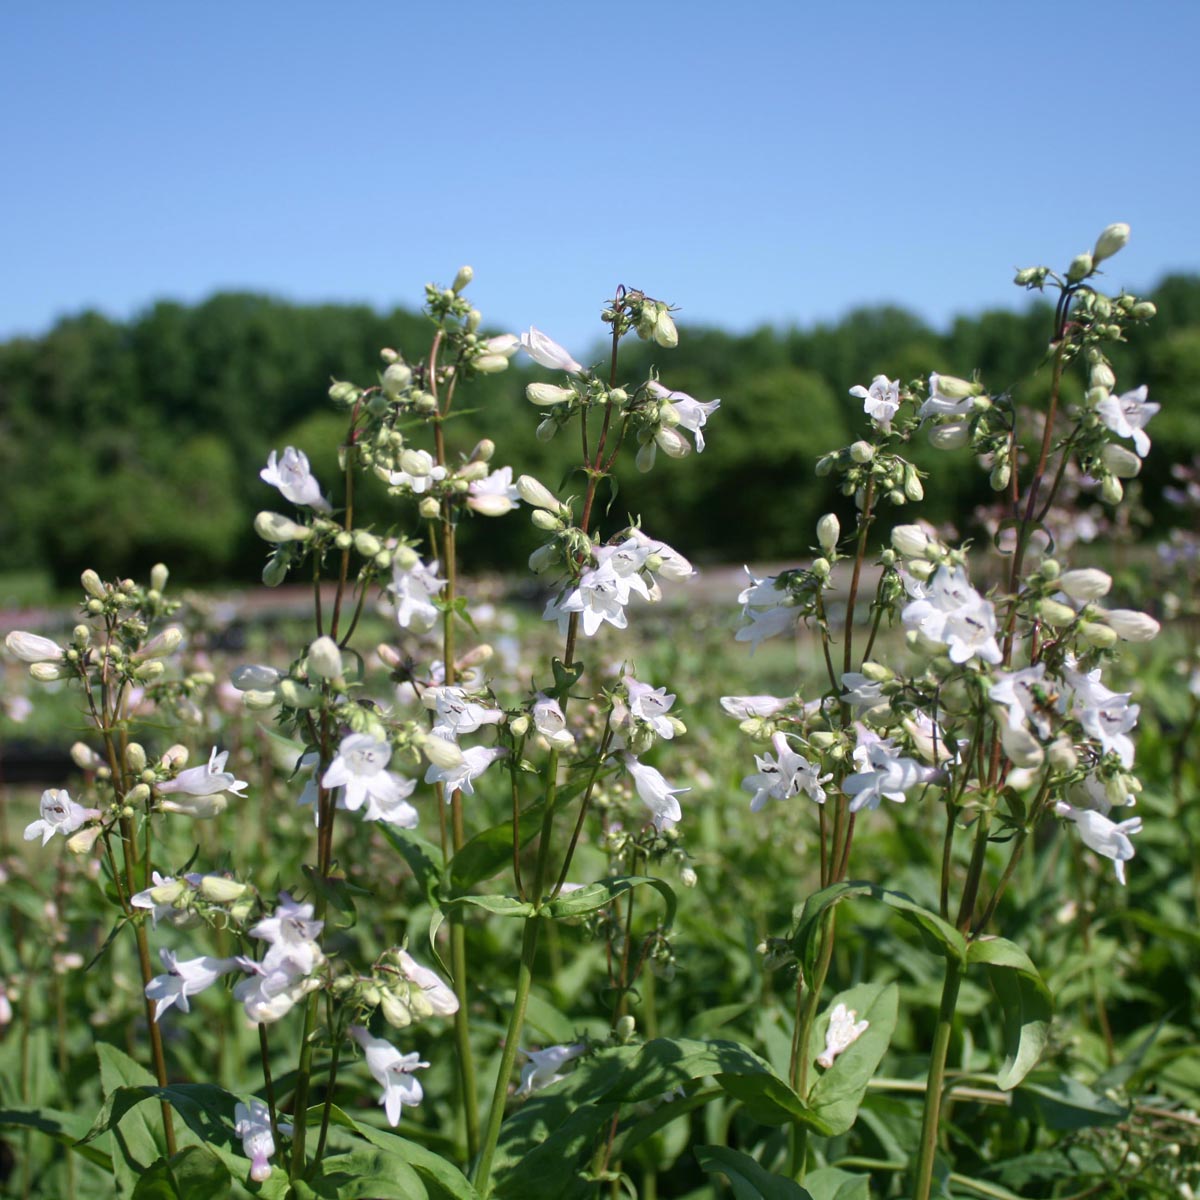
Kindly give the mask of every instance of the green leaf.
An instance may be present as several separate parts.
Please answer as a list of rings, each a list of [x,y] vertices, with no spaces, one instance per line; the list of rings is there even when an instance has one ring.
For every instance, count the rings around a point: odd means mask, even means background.
[[[44,1107],[32,1108],[14,1108],[0,1109],[0,1128],[13,1127],[35,1130],[72,1149],[83,1157],[110,1172],[113,1168],[112,1157],[95,1146],[81,1143],[88,1130],[88,1124],[85,1118],[73,1113],[67,1113]]]
[[[560,659],[554,658],[551,663],[554,676],[554,685],[550,692],[553,697],[561,702],[566,698],[570,690],[579,680],[583,672],[583,663],[574,663],[569,666],[563,664]]]
[[[896,1024],[898,1009],[898,987],[894,984],[863,984],[836,995],[814,1025],[808,1051],[813,1059],[824,1045],[830,1012],[839,1002],[858,1015],[856,1019],[869,1021],[868,1028],[819,1076],[809,1093],[808,1105],[834,1136],[845,1133],[853,1126],[870,1081],[887,1049]]]
[[[809,1172],[805,1179],[805,1187],[814,1200],[870,1200],[870,1180],[868,1176],[854,1174],[832,1166]]]
[[[310,1197],[322,1200],[425,1200],[428,1195],[417,1173],[406,1163],[375,1147],[358,1147],[349,1151],[325,1156],[316,1173],[308,1178],[304,1189],[296,1187],[296,1196],[301,1199]]]
[[[383,822],[377,823],[384,836],[403,857],[411,870],[428,903],[434,907],[438,905],[438,890],[441,884],[440,851],[430,843],[408,831],[402,830]]]
[[[160,1159],[140,1178],[134,1190],[132,1200],[219,1200],[230,1195],[232,1183],[228,1169],[212,1151],[203,1146],[188,1146],[169,1159]]]
[[[580,916],[605,907],[622,895],[642,885],[647,885],[653,888],[663,897],[666,908],[665,927],[669,928],[673,923],[677,907],[674,890],[662,879],[644,876],[619,876],[602,880],[563,894],[543,907],[542,913],[554,919]]]
[[[115,1179],[122,1195],[131,1194],[138,1180],[148,1167],[166,1154],[160,1114],[147,1111],[132,1114],[127,1122],[120,1125],[120,1116],[110,1122],[106,1119],[115,1097],[124,1092],[153,1086],[155,1081],[148,1071],[116,1047],[101,1042],[96,1048],[100,1064],[101,1084],[105,1099],[100,1115],[83,1140],[85,1144],[106,1130],[112,1131],[112,1160]]]
[[[791,940],[793,948],[808,979],[815,975],[820,929],[825,912],[841,901],[852,898],[869,898],[879,901],[896,911],[919,931],[927,945],[938,954],[965,962],[967,946],[966,939],[955,927],[935,913],[922,907],[904,893],[889,890],[865,881],[846,881],[831,886],[811,895],[806,901]]]
[[[694,1147],[694,1154],[701,1168],[708,1174],[721,1174],[727,1178],[737,1200],[813,1200],[811,1193],[790,1179],[771,1174],[749,1155],[724,1147],[708,1145]]]
[[[1126,1119],[1131,1111],[1129,1107],[1100,1094],[1078,1081],[1066,1076],[1047,1074],[1025,1079],[1013,1093],[1013,1116],[1032,1118],[1052,1130],[1065,1131],[1116,1124]]]
[[[454,896],[460,895],[476,884],[493,877],[512,864],[513,850],[513,824],[511,819],[483,831],[467,841],[453,857],[447,871],[450,894]],[[533,841],[541,827],[545,808],[544,801],[531,806],[519,815],[518,822],[520,845],[524,847]]]
[[[369,890],[350,883],[342,876],[323,876],[312,864],[303,864],[301,870],[316,892],[324,898],[329,906],[349,917],[350,921],[338,927],[344,929],[352,928],[357,922],[357,911],[353,896],[371,896]]]
[[[975,939],[968,946],[968,964],[985,964],[990,982],[1000,1002],[1006,1057],[997,1077],[997,1086],[1006,1091],[1016,1087],[1035,1066],[1046,1044],[1053,1010],[1053,1002],[1048,989],[1028,955],[1017,945],[998,936]]]
[[[496,915],[508,917],[527,917],[534,915],[534,907],[531,902],[523,901],[516,897],[501,895],[462,895],[446,901],[446,907],[464,904],[482,908]]]

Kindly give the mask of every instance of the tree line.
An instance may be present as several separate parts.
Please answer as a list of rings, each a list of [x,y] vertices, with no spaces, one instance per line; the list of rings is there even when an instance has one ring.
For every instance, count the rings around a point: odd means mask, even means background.
[[[337,447],[345,422],[326,399],[330,379],[374,382],[384,345],[420,359],[430,339],[424,317],[401,309],[384,314],[359,305],[296,305],[259,294],[221,293],[195,306],[161,301],[126,323],[90,311],[61,320],[43,336],[0,343],[0,538],[7,570],[46,570],[65,582],[90,565],[107,575],[143,573],[153,561],[167,561],[179,581],[248,580],[257,577],[266,554],[250,526],[255,512],[280,501],[257,477],[269,450],[291,444],[304,449],[336,503]],[[622,373],[632,380],[653,363],[667,386],[723,405],[710,421],[706,451],[681,463],[660,464],[651,475],[621,474],[610,506],[615,517],[647,512],[649,530],[699,561],[786,560],[811,543],[816,517],[847,505],[814,470],[819,455],[862,434],[861,407],[846,391],[880,373],[907,381],[933,371],[981,378],[993,393],[1023,385],[1032,401],[1050,385],[1043,363],[1052,317],[1049,306],[1037,302],[1020,311],[995,311],[958,319],[941,332],[898,307],[866,307],[809,328],[761,328],[744,335],[684,326],[680,347],[668,354],[639,342],[622,351]],[[1169,275],[1150,293],[1160,312],[1116,362],[1120,390],[1145,382],[1162,409],[1148,428],[1155,444],[1143,475],[1143,499],[1160,524],[1172,520],[1161,494],[1170,463],[1192,459],[1200,431],[1200,276]],[[496,462],[539,475],[550,487],[564,483],[577,448],[535,439],[539,414],[524,398],[524,383],[546,373],[515,368],[473,384],[447,437],[465,452],[485,434],[498,442]],[[462,532],[469,562],[498,568],[522,561],[537,541],[527,521],[478,519]],[[942,462],[922,514],[957,521],[988,498],[986,478],[960,452],[951,471]],[[383,519],[389,501],[383,486],[359,500],[362,520]]]

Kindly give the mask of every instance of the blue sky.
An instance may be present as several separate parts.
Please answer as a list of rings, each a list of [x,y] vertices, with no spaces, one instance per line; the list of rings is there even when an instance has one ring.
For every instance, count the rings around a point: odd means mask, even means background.
[[[1064,264],[1112,220],[1133,225],[1132,243],[1111,265],[1110,282],[1144,288],[1169,269],[1200,269],[1197,231],[1200,4],[1179,3],[786,3],[427,3],[60,2],[8,6],[0,46],[3,269],[0,338],[45,330],[57,316],[91,306],[124,317],[163,296],[195,301],[220,288],[260,289],[295,299],[418,305],[425,280],[448,281],[463,261],[475,266],[474,300],[494,327],[537,325],[574,347],[594,339],[602,300],[621,282],[681,305],[680,319],[737,329],[835,318],[854,304],[899,300],[939,325],[955,313],[1021,302],[1010,281],[1014,265]]]

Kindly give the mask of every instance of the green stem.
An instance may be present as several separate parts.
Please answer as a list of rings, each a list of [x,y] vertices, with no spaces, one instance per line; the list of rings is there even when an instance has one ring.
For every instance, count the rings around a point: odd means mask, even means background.
[[[302,1178],[305,1168],[305,1154],[307,1130],[307,1110],[311,1080],[314,1039],[320,995],[315,989],[306,1000],[305,1005],[300,1054],[293,1104],[293,1127],[290,1178],[294,1181]]]
[[[914,1200],[929,1200],[932,1181],[944,1085],[946,1063],[953,1027],[954,1017],[963,970],[962,964],[956,959],[948,958],[937,1024],[931,1053],[914,1190]]]

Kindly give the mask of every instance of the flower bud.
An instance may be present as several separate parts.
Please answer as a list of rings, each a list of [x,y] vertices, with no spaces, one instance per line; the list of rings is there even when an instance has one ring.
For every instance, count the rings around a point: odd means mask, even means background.
[[[133,672],[134,677],[143,682],[150,682],[162,676],[166,669],[164,664],[160,661],[155,659],[146,662],[135,668]]]
[[[178,771],[186,767],[189,757],[189,752],[186,746],[179,744],[174,744],[166,750],[160,759],[160,766],[169,771]]]
[[[531,513],[531,521],[534,526],[545,531],[552,532],[561,531],[564,527],[562,520],[552,512],[538,508]]]
[[[379,1004],[385,1018],[393,1027],[402,1029],[412,1024],[413,1016],[411,1008],[392,992],[381,990]]]
[[[1048,749],[1047,756],[1050,763],[1057,771],[1073,771],[1078,764],[1078,755],[1069,738],[1061,737],[1054,741]]]
[[[1089,253],[1084,253],[1076,256],[1072,261],[1067,270],[1066,277],[1069,283],[1078,283],[1091,274],[1094,268],[1093,256]]]
[[[535,477],[528,475],[520,475],[516,481],[516,489],[521,499],[535,508],[548,510],[557,513],[562,507],[560,501],[539,481]]]
[[[636,469],[641,473],[647,473],[653,468],[656,458],[657,448],[653,440],[639,447],[635,459]]]
[[[908,500],[915,502],[922,500],[924,496],[924,490],[917,471],[915,467],[910,465],[905,467],[904,478],[904,493]]]
[[[993,491],[1003,491],[1009,484],[1011,477],[1011,466],[1007,460],[995,462],[989,476],[989,484]]]
[[[220,904],[231,903],[239,899],[249,891],[248,885],[223,876],[213,875],[203,875],[200,881],[198,889],[200,895],[205,899],[211,902]]]
[[[341,652],[336,642],[330,636],[323,636],[314,640],[309,646],[307,656],[307,669],[309,677],[332,680],[340,677],[343,673]]]
[[[440,514],[441,510],[441,502],[436,498],[431,496],[427,496],[422,498],[418,506],[418,513],[424,519],[432,520],[437,518]]]
[[[1038,615],[1045,623],[1055,628],[1066,627],[1075,621],[1077,614],[1071,606],[1051,599],[1042,599],[1037,608]]]
[[[175,652],[185,639],[182,630],[175,626],[168,626],[153,638],[146,642],[138,652],[136,657],[141,659],[165,657]]]
[[[454,478],[455,482],[464,481],[470,483],[482,480],[489,474],[487,462],[475,460],[466,463],[455,472]]]
[[[1035,768],[1044,761],[1044,751],[1040,744],[1030,731],[1022,727],[1013,729],[1003,720],[998,723],[1001,741],[1005,754],[1017,768]]]
[[[1131,310],[1131,314],[1136,320],[1144,321],[1153,319],[1157,313],[1157,309],[1154,303],[1147,301],[1140,301],[1135,304]]]
[[[547,406],[567,402],[574,398],[576,394],[573,389],[542,382],[534,382],[526,386],[526,397],[532,403],[539,406]]]
[[[129,805],[136,805],[145,803],[151,796],[151,789],[149,785],[139,782],[125,794],[125,803]]]
[[[932,577],[937,568],[933,562],[924,559],[909,561],[907,568],[909,573],[914,577],[922,582],[927,581]]]
[[[495,354],[484,354],[475,358],[471,364],[478,373],[485,374],[497,374],[506,370],[509,364],[509,360],[505,355]]]
[[[836,514],[828,513],[820,518],[817,525],[817,537],[819,545],[828,554],[834,553],[840,537],[840,523]]]
[[[1115,609],[1102,614],[1104,619],[1120,640],[1135,642],[1149,642],[1160,632],[1161,627],[1158,621],[1147,614],[1136,610],[1122,609]]]
[[[81,855],[89,853],[103,830],[101,825],[95,824],[80,829],[67,838],[66,845],[68,850],[77,855]]]
[[[474,275],[473,268],[468,265],[461,266],[456,274],[452,285],[452,289],[455,294],[461,293],[470,283],[473,279]]]
[[[269,690],[247,689],[242,692],[242,702],[249,711],[267,711],[279,705],[281,701],[278,691],[274,689]]]
[[[146,752],[141,744],[131,741],[127,746],[124,755],[126,767],[134,774],[139,774],[146,768],[147,762]]]
[[[470,459],[474,461],[480,461],[486,463],[490,461],[494,455],[496,447],[494,441],[485,437],[480,440],[471,452]]]
[[[614,1029],[614,1035],[619,1044],[628,1044],[636,1034],[636,1020],[631,1014],[624,1014],[618,1020]]]
[[[265,541],[278,544],[287,542],[308,540],[312,535],[312,530],[289,519],[283,515],[263,510],[255,517],[254,526],[256,533]]]
[[[849,453],[852,460],[856,463],[861,464],[865,464],[871,461],[875,455],[875,448],[869,443],[862,440],[857,440],[849,448]]]
[[[1083,568],[1068,571],[1062,574],[1058,582],[1061,589],[1074,600],[1085,601],[1097,599],[1107,594],[1112,585],[1112,578],[1105,572],[1095,568]]]
[[[1111,391],[1116,384],[1115,374],[1107,362],[1101,361],[1091,366],[1089,373],[1089,383],[1091,388],[1103,388],[1106,392]],[[1092,399],[1089,392],[1089,402]]]
[[[528,732],[530,725],[530,719],[528,715],[522,714],[509,722],[509,729],[513,736],[517,738],[523,737]]]
[[[691,443],[675,428],[663,426],[655,430],[654,442],[664,453],[673,458],[684,458],[692,451]]]
[[[875,682],[886,682],[894,678],[893,672],[885,666],[873,661],[867,660],[862,663],[861,672],[868,680]]]
[[[461,765],[463,758],[462,752],[456,743],[433,734],[425,737],[421,743],[421,748],[429,762],[436,766],[444,768],[453,768]]]
[[[827,579],[831,572],[831,565],[827,559],[823,557],[818,557],[813,562],[810,569],[813,575],[820,579]]]
[[[902,556],[906,558],[915,558],[922,557],[930,543],[930,539],[920,526],[914,524],[898,525],[892,530],[891,541],[893,548]]]
[[[1113,505],[1120,503],[1124,495],[1123,485],[1115,475],[1106,475],[1101,481],[1101,496],[1104,502]]]
[[[74,764],[82,770],[94,770],[103,764],[99,755],[83,742],[74,742],[70,748],[69,754]]]
[[[6,636],[5,644],[9,651],[22,661],[33,664],[62,660],[64,653],[63,648],[49,638],[22,631],[13,631]]]
[[[157,563],[151,568],[150,578],[151,588],[161,593],[165,590],[169,577],[169,571],[166,565],[162,563]]]
[[[1117,444],[1112,443],[1105,446],[1101,454],[1101,460],[1106,469],[1114,476],[1120,479],[1132,478],[1138,475],[1142,466],[1142,461],[1136,454],[1125,447]]]
[[[936,449],[946,451],[959,449],[968,444],[970,440],[970,422],[964,419],[929,427],[927,435],[929,443]]]
[[[382,544],[376,536],[365,530],[359,530],[354,533],[353,537],[355,550],[365,558],[373,558],[382,548]]]
[[[536,574],[540,574],[552,569],[559,562],[559,555],[555,545],[548,544],[537,548],[530,556],[528,560],[529,569]]]
[[[394,400],[398,398],[410,387],[413,376],[411,368],[402,361],[397,361],[388,366],[382,375],[381,384],[385,395],[390,399]]]
[[[686,888],[694,888],[698,882],[698,876],[695,870],[690,867],[684,867],[680,874],[680,883]]]
[[[661,348],[674,349],[678,344],[678,334],[676,326],[667,309],[664,307],[659,309],[655,322],[653,332],[653,339]]]
[[[1115,645],[1118,639],[1116,632],[1109,626],[1089,621],[1081,621],[1079,625],[1079,633],[1089,644],[1097,648],[1106,649]]]
[[[278,686],[278,693],[281,703],[288,707],[300,709],[309,709],[319,706],[321,699],[320,692],[291,678],[286,678],[281,680]]]
[[[85,591],[91,596],[97,599],[103,600],[107,598],[108,592],[96,571],[89,568],[83,571],[81,575],[81,583]]]
[[[936,377],[936,392],[947,400],[958,401],[982,395],[982,385],[961,378],[938,373]]]
[[[54,663],[44,661],[33,663],[29,669],[30,676],[37,682],[51,682],[67,677],[68,673],[66,669]]]
[[[1092,254],[1092,261],[1096,265],[1115,254],[1127,244],[1130,234],[1130,226],[1125,223],[1115,223],[1105,228],[1099,236],[1095,244]]]

